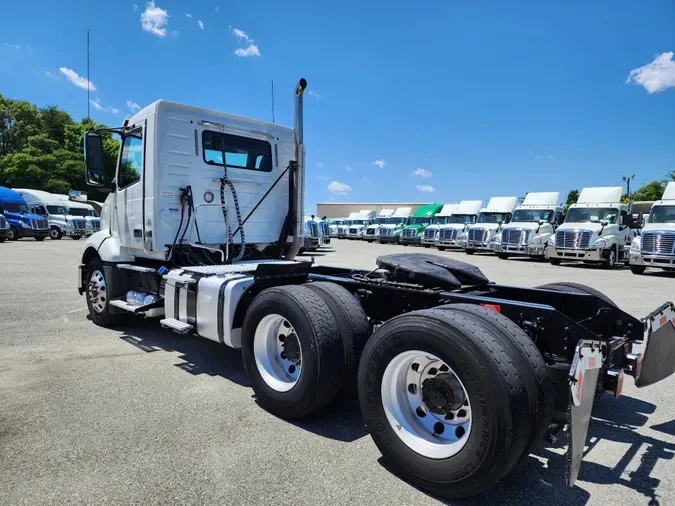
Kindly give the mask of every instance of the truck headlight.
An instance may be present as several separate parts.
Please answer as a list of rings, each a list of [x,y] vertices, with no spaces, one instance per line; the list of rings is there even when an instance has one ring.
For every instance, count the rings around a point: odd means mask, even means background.
[[[32,228],[31,224],[21,221],[19,223],[20,227],[25,228]]]
[[[594,242],[591,248],[592,249],[604,249],[606,246],[606,241],[603,239],[598,239],[598,240]]]
[[[548,240],[547,243],[549,246],[554,247],[555,245],[555,236],[551,236]]]
[[[537,235],[529,242],[532,244],[537,245],[542,243],[543,241],[543,240],[542,236],[538,235]]]
[[[497,234],[492,240],[492,242],[497,243],[497,244],[502,242],[501,234]]]

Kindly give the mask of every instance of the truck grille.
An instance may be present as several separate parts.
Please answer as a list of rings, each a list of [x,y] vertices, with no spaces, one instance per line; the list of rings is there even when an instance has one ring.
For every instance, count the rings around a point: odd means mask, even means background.
[[[78,229],[83,230],[86,228],[86,224],[84,219],[73,219],[71,222],[73,226],[74,229]],[[100,229],[100,225],[99,223],[99,227]]]
[[[366,235],[375,235],[375,233],[377,229],[375,228],[368,228],[366,231]]]
[[[381,227],[378,231],[378,235],[381,236],[392,236],[394,231],[394,229],[392,228],[386,227]]]
[[[402,233],[402,236],[406,238],[412,238],[416,236],[417,232],[414,228],[405,228]]]
[[[92,228],[96,231],[100,231],[101,227],[100,219],[94,219],[96,220],[91,220],[92,226]]]
[[[49,228],[48,224],[48,220],[47,220],[43,218],[38,218],[36,219],[31,219],[31,225],[33,229],[38,230],[46,230]]]
[[[424,232],[424,238],[427,239],[433,239],[438,230],[437,228],[426,228]]]
[[[468,232],[468,240],[475,242],[486,242],[488,235],[488,230],[481,228],[470,228]]]
[[[455,228],[450,228],[452,229],[441,229],[440,232],[440,240],[445,241],[450,241],[455,240],[457,239],[459,234],[459,230]]]
[[[4,229],[7,228],[7,224],[5,219],[4,216],[0,215],[0,229]]]
[[[591,231],[585,230],[558,230],[556,233],[556,238],[555,240],[556,248],[579,249],[588,249],[592,233]]]
[[[326,222],[322,222],[321,225],[322,234],[326,236],[330,235],[330,228],[328,223]]]
[[[642,233],[642,250],[646,253],[671,255],[675,255],[675,232],[646,231]]]
[[[503,230],[502,235],[502,243],[509,244],[522,245],[527,244],[531,231],[527,229],[520,229],[515,228]]]

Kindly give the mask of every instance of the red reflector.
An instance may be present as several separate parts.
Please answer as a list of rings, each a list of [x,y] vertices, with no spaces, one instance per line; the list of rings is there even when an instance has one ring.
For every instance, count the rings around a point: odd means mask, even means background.
[[[617,397],[617,398],[621,395],[623,387],[624,376],[624,372],[625,371],[621,370],[618,375],[617,380],[615,393],[615,397]]]
[[[665,315],[661,317],[660,320],[659,324],[660,326],[665,325],[665,324],[668,320],[666,316]]]
[[[497,312],[500,312],[501,308],[500,305],[483,303],[484,304],[480,304],[480,305],[489,309],[491,309]]]

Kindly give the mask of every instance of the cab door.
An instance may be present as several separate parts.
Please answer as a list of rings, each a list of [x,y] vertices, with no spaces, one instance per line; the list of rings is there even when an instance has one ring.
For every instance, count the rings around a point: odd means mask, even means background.
[[[143,207],[144,189],[143,180],[144,158],[144,129],[140,127],[127,133],[122,139],[121,152],[117,169],[116,181],[115,212],[112,226],[119,236],[122,247],[133,249],[143,249]]]

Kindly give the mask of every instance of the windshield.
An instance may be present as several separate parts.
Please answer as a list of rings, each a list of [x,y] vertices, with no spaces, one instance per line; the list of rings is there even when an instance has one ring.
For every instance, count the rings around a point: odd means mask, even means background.
[[[47,205],[47,209],[49,213],[49,214],[56,215],[64,215],[68,214],[65,208],[66,207],[54,205]]]
[[[405,224],[407,220],[407,218],[405,217],[393,217],[388,219],[387,224],[397,224],[395,225],[401,224]]]
[[[510,220],[510,213],[503,213],[485,212],[480,214],[478,219],[478,223],[508,223]]]
[[[522,209],[516,211],[513,216],[512,222],[540,222],[538,221],[550,222],[553,216],[553,210],[544,210]]]
[[[12,202],[4,202],[2,205],[5,211],[15,213],[28,213],[29,211],[28,205],[24,203]]]
[[[69,215],[84,217],[89,216],[89,210],[80,208],[75,208],[71,207],[69,210]]]
[[[620,211],[615,208],[570,208],[567,213],[565,220],[565,223],[582,223],[589,222],[598,223],[602,221],[605,221],[609,223],[615,223]]]
[[[655,206],[652,210],[649,219],[649,223],[675,223],[675,206]]]
[[[411,218],[410,223],[412,225],[427,225],[431,222],[432,218],[430,217],[415,217]]]
[[[35,214],[43,216],[48,214],[44,206],[40,205],[35,205],[34,207],[33,205],[32,212]]]
[[[354,220],[350,223],[353,225],[363,225],[367,224],[367,220]]]
[[[390,218],[383,217],[379,217],[375,219],[374,223],[377,224],[384,224],[388,223],[388,219]]]
[[[448,217],[447,224],[471,224],[475,223],[476,219],[476,215],[460,215],[459,214]]]
[[[94,217],[98,217],[98,215],[94,209],[88,211],[88,216]]]
[[[433,218],[432,223],[435,224],[446,224],[449,217],[445,216],[437,216]]]

